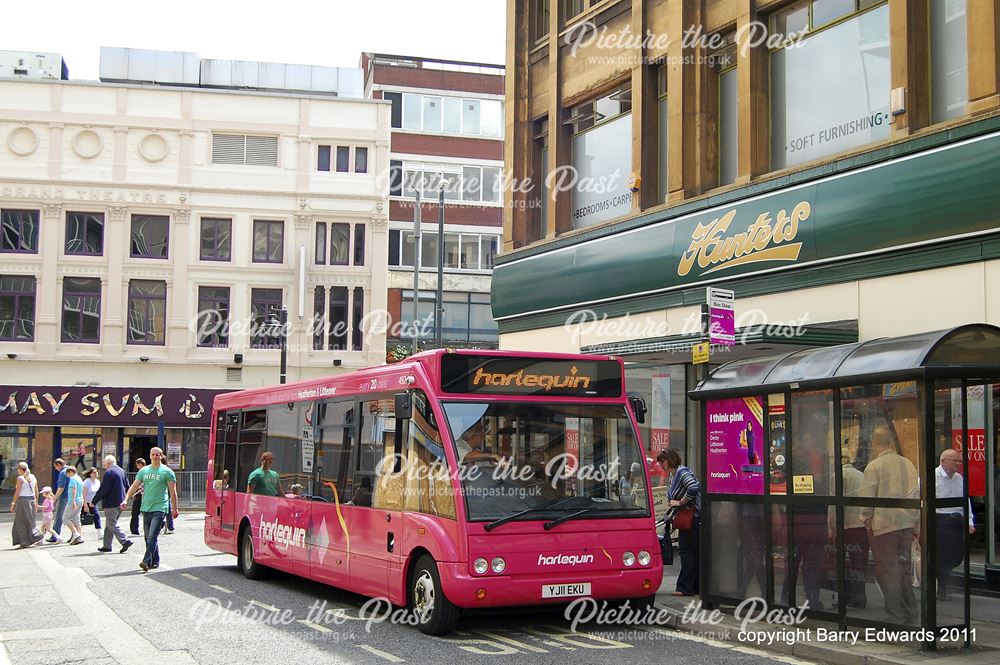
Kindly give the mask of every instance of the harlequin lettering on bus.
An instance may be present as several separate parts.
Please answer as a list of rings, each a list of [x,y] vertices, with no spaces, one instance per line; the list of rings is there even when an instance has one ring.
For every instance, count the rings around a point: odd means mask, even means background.
[[[594,560],[594,556],[590,554],[584,555],[566,555],[562,554],[550,556],[540,555],[539,556],[537,565],[541,566],[556,565],[578,565],[592,563]]]
[[[302,547],[306,547],[306,533],[305,529],[280,523],[277,518],[272,522],[266,522],[262,520],[259,529],[259,538],[262,543],[272,542],[281,549],[287,550],[289,546]]]
[[[677,271],[678,275],[683,277],[689,274],[697,261],[698,267],[704,270],[703,275],[747,264],[772,261],[794,261],[798,259],[803,242],[791,243],[798,235],[799,224],[809,218],[812,206],[806,201],[802,201],[795,206],[790,215],[784,210],[779,211],[774,222],[768,212],[761,213],[745,232],[725,236],[736,215],[735,209],[707,224],[698,224],[692,233],[690,246],[681,257]]]
[[[561,376],[555,375],[526,374],[523,369],[515,373],[508,374],[487,372],[480,366],[473,378],[473,386],[509,386],[538,387],[548,391],[554,388],[581,388],[585,389],[590,387],[591,377],[584,375],[578,375],[578,368],[574,365],[570,370],[570,374]]]

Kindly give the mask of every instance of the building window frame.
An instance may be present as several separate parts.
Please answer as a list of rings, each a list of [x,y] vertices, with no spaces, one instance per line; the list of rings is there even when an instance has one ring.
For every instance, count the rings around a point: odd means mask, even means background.
[[[401,103],[401,131],[432,134],[459,135],[496,140],[504,140],[504,100],[488,97],[478,98],[474,97],[411,92],[403,92]],[[434,114],[441,122],[429,127],[425,109],[427,99],[440,100],[440,114]],[[474,124],[473,117],[479,118]],[[476,106],[474,112],[471,106]]]
[[[60,338],[62,343],[89,343],[96,344],[100,343],[102,297],[103,286],[99,278],[73,277],[66,276],[63,280],[63,294],[61,308]],[[93,337],[84,337],[86,317],[87,313],[96,315],[95,333]],[[75,319],[79,336],[75,338],[71,337],[67,327]],[[71,307],[69,302],[71,298],[77,299],[75,310]],[[95,285],[96,289],[83,287],[91,287]]]
[[[79,256],[103,256],[103,248],[105,221],[105,214],[100,212],[67,211],[65,229],[66,233],[64,251],[66,255]]]
[[[131,218],[130,239],[130,257],[148,259],[168,259],[170,231],[170,217],[166,215],[132,214]],[[148,234],[158,236],[162,230],[162,242],[158,237],[150,238]]]
[[[128,321],[126,337],[126,345],[165,346],[167,310],[167,282],[160,280],[130,280],[128,288]]]
[[[281,317],[279,313],[284,306],[284,294],[282,289],[276,288],[257,287],[251,289],[250,328],[251,337],[250,348],[255,349],[275,349],[280,348],[281,336],[269,336],[265,334],[270,330],[269,323],[272,315]]]
[[[232,254],[232,218],[202,217],[200,233],[200,260],[204,261],[225,262],[230,262]],[[205,240],[211,240],[209,246],[213,248],[214,254],[207,254]],[[222,249],[224,246],[224,254]]]
[[[445,230],[446,250],[456,242],[459,249],[457,267],[446,265],[445,270],[449,272],[482,274],[491,272],[499,246],[501,236],[497,234]],[[412,271],[415,252],[411,250],[408,259],[404,250],[407,245],[412,246],[414,242],[414,234],[412,229],[390,229],[389,235],[390,253],[389,269],[406,269]],[[478,248],[477,268],[462,268],[463,247],[476,244]],[[421,242],[436,249],[438,245],[437,231],[421,231]],[[432,260],[429,252],[424,251],[421,256],[421,270],[437,268],[436,259]],[[485,255],[483,251],[485,242],[491,246]],[[391,262],[394,255],[399,256],[396,263]],[[393,250],[394,245],[399,255]]]
[[[229,326],[231,295],[230,287],[214,286],[199,286],[198,290],[197,337],[196,345],[201,348],[229,348]],[[206,320],[210,315],[213,320]]]
[[[0,211],[0,253],[38,254],[40,223],[40,211],[27,209],[13,209],[5,208]]]
[[[254,219],[253,225],[252,263],[279,264],[284,263],[284,222],[279,220],[262,220]]]
[[[7,342],[33,342],[35,335],[35,325],[37,294],[37,280],[35,276],[19,275],[0,275],[0,316],[9,312],[10,318],[6,320],[0,319],[0,341]],[[21,310],[30,310],[30,314],[26,311]]]

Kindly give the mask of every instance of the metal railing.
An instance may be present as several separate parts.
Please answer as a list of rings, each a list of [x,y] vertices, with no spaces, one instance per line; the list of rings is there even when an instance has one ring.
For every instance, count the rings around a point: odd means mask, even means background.
[[[177,491],[180,507],[204,507],[206,499],[207,471],[175,471],[177,482]],[[126,473],[129,485],[135,480],[136,472]]]

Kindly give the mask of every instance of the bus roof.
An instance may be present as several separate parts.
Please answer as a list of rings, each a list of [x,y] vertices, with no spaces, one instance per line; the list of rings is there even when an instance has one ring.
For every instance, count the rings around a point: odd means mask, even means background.
[[[441,358],[447,354],[517,359],[536,359],[540,361],[616,361],[621,369],[623,364],[620,358],[613,356],[470,349],[451,349],[443,348],[420,352],[400,362],[359,369],[353,372],[283,384],[273,385],[220,394],[215,397],[214,408],[220,410],[293,402],[338,396],[352,396],[366,393],[404,390],[414,384],[423,383],[434,387],[435,393],[441,389]]]

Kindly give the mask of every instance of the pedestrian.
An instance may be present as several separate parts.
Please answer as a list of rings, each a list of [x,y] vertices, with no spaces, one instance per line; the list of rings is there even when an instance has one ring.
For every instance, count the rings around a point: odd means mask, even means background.
[[[52,491],[50,486],[46,486],[39,492],[42,499],[41,508],[43,519],[41,530],[43,537],[51,534],[56,535],[52,528],[55,505]]]
[[[53,530],[53,535],[45,542],[54,543],[61,542],[61,531],[64,519],[68,496],[66,492],[68,485],[68,477],[66,471],[66,464],[62,458],[58,458],[52,463],[57,475],[55,479],[56,488],[56,492],[54,496],[55,508]]]
[[[868,531],[873,555],[875,576],[884,597],[886,614],[890,622],[907,625],[915,618],[917,609],[912,587],[911,562],[913,543],[917,535],[915,531],[919,516],[917,509],[881,507],[863,507],[860,516]],[[873,458],[866,466],[858,496],[885,499],[917,499],[917,472],[912,462],[899,454],[895,438],[887,426],[879,425],[873,429],[870,439]]]
[[[86,447],[84,443],[80,442],[76,450],[77,460],[74,466],[79,466],[82,470],[86,470]]]
[[[937,599],[944,601],[950,599],[948,584],[952,570],[963,561],[965,550],[964,518],[962,506],[951,506],[936,509],[937,535]],[[935,469],[937,499],[960,499],[965,495],[963,476],[958,471],[962,462],[961,453],[950,448],[941,453],[939,466]],[[974,517],[970,499],[967,528],[970,535],[975,533]]]
[[[274,454],[268,451],[264,451],[260,457],[261,466],[256,469],[249,474],[248,479],[247,493],[272,496],[281,496],[285,493],[282,487],[278,473],[271,469],[274,458]]]
[[[140,535],[139,528],[139,521],[143,490],[140,486],[138,493],[133,500],[131,508],[130,531],[131,535]],[[146,464],[145,460],[140,457],[135,460],[135,468],[137,472],[143,468]]]
[[[867,608],[866,575],[870,550],[868,533],[861,516],[862,508],[855,506],[844,506],[843,540],[845,551],[845,587],[846,603],[848,608],[863,609]],[[848,456],[843,454],[842,461],[843,496],[856,498],[863,482],[863,473],[854,467]],[[828,510],[828,537],[831,542],[835,542],[836,528],[836,510],[831,505]],[[843,449],[847,450],[846,441]]]
[[[33,546],[43,541],[43,537],[36,524],[36,510],[38,495],[37,481],[26,462],[19,462],[17,468],[18,476],[15,485],[14,494],[10,509],[15,515],[12,533],[13,545],[23,549]]]
[[[0,453],[0,489],[2,489],[3,484],[6,477],[6,462],[4,456]]]
[[[111,552],[112,538],[116,539],[121,546],[119,553],[123,554],[133,545],[133,541],[127,538],[117,523],[121,512],[121,505],[124,501],[128,485],[124,470],[116,464],[115,456],[109,454],[104,457],[103,464],[105,471],[103,480],[92,500],[94,505],[99,504],[103,507],[104,515],[104,525],[103,542],[98,551],[103,552]]]
[[[81,520],[81,512],[85,503],[83,482],[79,477],[75,466],[70,466],[65,469],[68,480],[66,493],[68,497],[64,521],[70,529],[72,534],[68,543],[73,546],[84,542]]]
[[[84,511],[91,515],[96,530],[100,531],[102,527],[99,511],[95,507],[93,501],[94,496],[101,486],[97,468],[92,468],[84,473],[84,478],[85,502]]]
[[[657,461],[662,470],[673,475],[667,491],[669,506],[676,509],[675,516],[682,510],[693,510],[690,528],[686,530],[678,528],[678,547],[681,560],[681,569],[677,579],[676,589],[671,595],[678,596],[692,596],[698,594],[700,586],[699,561],[700,518],[701,514],[700,484],[692,471],[682,463],[679,453],[671,448],[660,452],[657,456]]]
[[[143,491],[141,511],[143,519],[146,550],[142,560],[139,565],[143,572],[159,567],[158,535],[164,524],[167,510],[171,510],[173,518],[178,516],[176,486],[176,476],[170,468],[162,464],[163,454],[161,448],[155,447],[150,451],[151,464],[140,469],[135,480],[129,488],[121,505],[122,510],[141,487]]]

